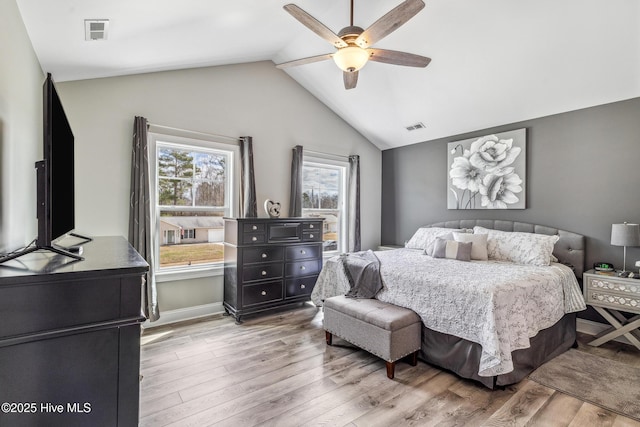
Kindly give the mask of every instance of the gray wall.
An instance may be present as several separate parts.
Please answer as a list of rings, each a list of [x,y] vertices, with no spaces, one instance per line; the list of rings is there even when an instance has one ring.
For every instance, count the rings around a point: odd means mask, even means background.
[[[14,0],[1,0],[0,5],[0,245],[0,254],[20,248],[36,237],[37,233],[36,206],[36,175],[34,163],[42,158],[42,87],[44,76],[25,29],[17,6]]]
[[[505,219],[542,224],[584,234],[587,238],[587,268],[597,261],[609,261],[622,268],[623,248],[610,246],[611,224],[621,222],[640,222],[640,97],[629,100],[497,127],[421,143],[383,152],[382,225],[382,244],[403,244],[419,226],[448,219]],[[527,210],[487,210],[459,211],[447,209],[447,143],[463,139],[519,128],[527,128]],[[627,268],[640,258],[640,248],[627,248]]]
[[[127,235],[131,138],[134,115],[146,116],[150,123],[201,132],[233,136],[249,135],[253,137],[257,196],[260,216],[266,216],[262,208],[265,198],[282,201],[284,213],[288,211],[291,150],[298,143],[307,149],[339,155],[359,154],[361,158],[362,235],[364,248],[375,248],[380,242],[381,151],[272,63],[267,61],[254,63],[163,72],[61,83],[57,86],[76,139],[76,230],[85,235]],[[159,302],[161,310],[171,310],[222,302],[222,275],[210,278],[159,283]]]

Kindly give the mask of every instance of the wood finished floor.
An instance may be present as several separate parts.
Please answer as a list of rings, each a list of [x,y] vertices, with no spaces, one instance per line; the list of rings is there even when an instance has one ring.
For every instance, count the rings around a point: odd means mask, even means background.
[[[297,309],[247,319],[239,326],[229,317],[217,316],[198,322],[148,329],[143,333],[141,355],[141,393],[140,426],[278,426],[545,426],[633,426],[640,427],[640,423],[527,380],[501,390],[491,391],[482,386],[421,362],[415,368],[405,363],[398,363],[394,380],[387,379],[384,362],[337,338],[330,348],[325,343],[321,311],[309,304]],[[640,354],[631,346],[610,342],[598,348],[587,346],[588,336],[580,336],[580,350],[640,366]]]

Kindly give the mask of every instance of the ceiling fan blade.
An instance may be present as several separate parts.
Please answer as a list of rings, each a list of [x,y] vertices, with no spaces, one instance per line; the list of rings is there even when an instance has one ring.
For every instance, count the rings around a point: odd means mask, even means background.
[[[431,58],[409,53],[397,51],[372,48],[367,49],[370,55],[369,60],[385,63],[399,65],[424,68],[431,62]]]
[[[355,88],[357,84],[358,76],[358,71],[349,72],[344,70],[343,75],[344,85],[347,90]]]
[[[425,7],[425,3],[421,0],[406,0],[395,8],[390,11],[375,22],[361,34],[356,39],[355,43],[362,48],[366,48],[372,45],[398,28],[409,20]]]
[[[325,54],[309,57],[303,58],[275,65],[278,68],[286,68],[295,66],[308,64],[325,60],[331,58],[333,54]]]
[[[312,16],[294,4],[286,4],[283,8],[294,17],[294,18],[321,37],[338,48],[346,47],[347,43],[340,38],[331,30]]]

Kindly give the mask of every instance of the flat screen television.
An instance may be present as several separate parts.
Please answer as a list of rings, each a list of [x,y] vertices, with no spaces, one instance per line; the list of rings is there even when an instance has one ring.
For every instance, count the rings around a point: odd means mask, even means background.
[[[48,73],[43,86],[43,160],[36,162],[37,182],[37,205],[38,235],[34,243],[21,250],[15,251],[0,258],[0,263],[10,260],[34,251],[44,249],[79,260],[83,258],[79,255],[80,244],[92,240],[83,236],[71,233],[75,226],[74,167],[74,136],[50,73]],[[53,242],[66,234],[72,235],[81,239],[80,243],[76,243],[71,247],[62,247]]]
[[[43,197],[38,202],[38,246],[51,246],[54,240],[73,230],[75,226],[74,169],[74,136],[50,73],[49,72],[43,86],[43,164],[44,183],[38,182],[38,196]]]

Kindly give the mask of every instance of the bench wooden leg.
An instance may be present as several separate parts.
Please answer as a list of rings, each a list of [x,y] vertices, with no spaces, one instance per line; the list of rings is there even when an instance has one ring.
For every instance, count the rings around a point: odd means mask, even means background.
[[[415,366],[417,365],[418,357],[418,352],[420,351],[415,351],[413,354],[409,355],[409,363],[412,365],[410,366]]]
[[[325,330],[326,341],[327,345],[332,345],[332,334],[330,332],[326,331]]]
[[[395,367],[395,363],[397,362],[390,362],[386,361],[387,378],[392,379],[394,378]]]

